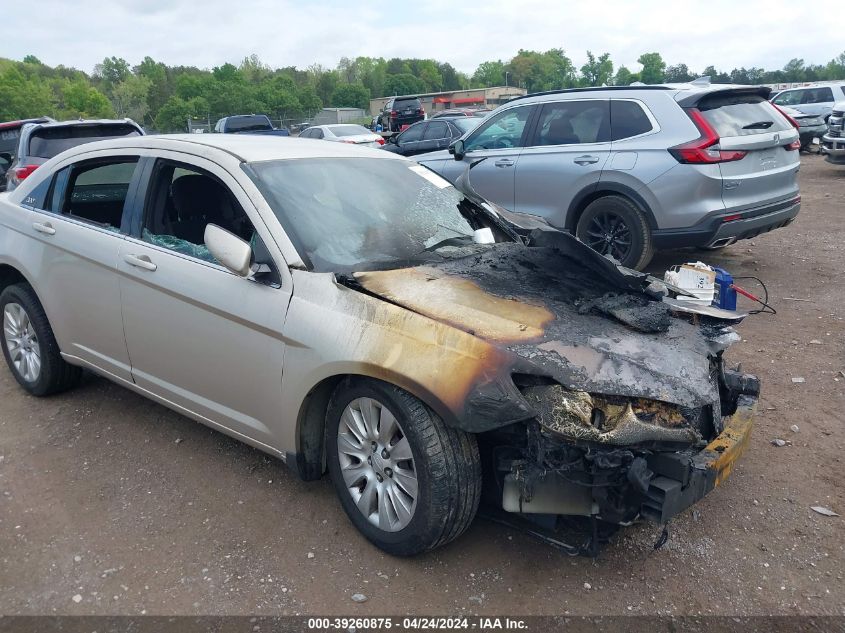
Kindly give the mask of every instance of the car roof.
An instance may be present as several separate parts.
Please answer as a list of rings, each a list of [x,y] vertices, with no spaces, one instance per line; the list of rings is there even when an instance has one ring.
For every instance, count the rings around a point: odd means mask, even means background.
[[[360,148],[341,143],[328,143],[321,140],[291,137],[230,134],[174,134],[125,137],[88,143],[67,151],[82,153],[100,150],[115,149],[152,149],[182,151],[197,154],[204,148],[221,151],[233,156],[243,162],[256,162],[285,159],[348,157],[372,157],[396,159],[405,159],[395,154],[368,148]]]
[[[694,105],[698,100],[707,95],[740,90],[747,93],[758,93],[762,96],[769,96],[771,89],[760,85],[722,84],[696,80],[688,83],[669,83],[663,84],[619,86],[609,86],[563,89],[523,95],[510,99],[504,106],[516,103],[539,103],[560,100],[561,95],[570,95],[575,96],[584,95],[596,98],[608,97],[612,95],[617,98],[641,96],[648,93],[658,93],[662,92],[669,95],[681,104]]]

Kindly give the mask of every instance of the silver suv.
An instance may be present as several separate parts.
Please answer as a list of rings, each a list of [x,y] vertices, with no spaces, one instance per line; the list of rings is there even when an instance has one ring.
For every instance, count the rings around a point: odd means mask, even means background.
[[[681,85],[640,86],[567,90],[520,97],[498,108],[481,125],[444,151],[418,156],[417,160],[453,182],[466,172],[469,185],[482,196],[510,210],[539,217],[555,227],[573,232],[588,245],[632,268],[643,269],[656,250],[689,246],[717,248],[790,224],[801,209],[796,175],[799,167],[799,133],[792,123],[767,100],[769,88],[695,82]]]

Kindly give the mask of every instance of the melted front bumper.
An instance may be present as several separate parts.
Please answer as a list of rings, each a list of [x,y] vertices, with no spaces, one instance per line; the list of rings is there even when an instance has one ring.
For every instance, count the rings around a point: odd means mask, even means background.
[[[651,479],[641,510],[642,516],[659,523],[664,523],[682,511],[694,504],[723,482],[730,474],[735,464],[749,446],[757,397],[750,395],[739,395],[735,413],[725,419],[725,429],[699,453],[657,453],[648,459],[648,467],[656,475]]]

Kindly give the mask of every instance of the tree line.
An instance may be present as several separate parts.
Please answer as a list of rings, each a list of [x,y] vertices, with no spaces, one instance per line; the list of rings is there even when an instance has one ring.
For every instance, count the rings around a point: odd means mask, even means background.
[[[237,65],[227,63],[210,70],[187,66],[169,66],[148,56],[135,67],[120,57],[107,57],[89,73],[65,66],[48,67],[32,54],[19,61],[0,58],[0,121],[48,115],[58,119],[130,117],[152,130],[163,132],[184,131],[188,117],[214,120],[227,114],[261,112],[277,119],[297,120],[311,116],[322,107],[352,107],[368,109],[370,98],[376,97],[508,85],[523,87],[529,92],[586,86],[643,84],[689,81],[700,75],[709,75],[713,82],[751,84],[819,81],[845,79],[845,52],[825,64],[805,64],[804,59],[793,59],[780,70],[738,67],[728,72],[709,66],[696,73],[685,64],[668,65],[658,52],[643,53],[638,59],[641,69],[635,72],[624,66],[615,67],[608,53],[596,55],[587,50],[587,60],[579,69],[561,48],[541,52],[521,49],[510,61],[485,61],[470,75],[456,70],[451,64],[428,59],[342,58],[334,69],[315,64],[301,70],[295,67],[271,68],[253,54]]]

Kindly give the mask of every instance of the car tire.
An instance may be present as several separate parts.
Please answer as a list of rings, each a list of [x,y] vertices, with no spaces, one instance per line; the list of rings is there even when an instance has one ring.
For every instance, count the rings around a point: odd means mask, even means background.
[[[64,391],[76,385],[81,377],[81,369],[67,363],[61,356],[59,348],[45,312],[33,289],[27,283],[8,286],[0,295],[0,318],[3,330],[0,339],[3,355],[15,379],[30,394],[36,396],[47,396]]]
[[[623,196],[611,195],[596,199],[585,208],[578,221],[576,228],[576,236],[582,241],[601,254],[609,254],[626,267],[638,270],[645,268],[652,259],[654,252],[652,237],[648,222],[644,214],[633,202]]]
[[[391,555],[412,556],[441,546],[460,536],[469,526],[476,514],[481,493],[481,462],[475,436],[447,426],[440,417],[414,396],[390,384],[370,379],[349,379],[342,382],[333,395],[328,408],[326,430],[327,461],[331,477],[342,506],[356,528],[373,544]]]

